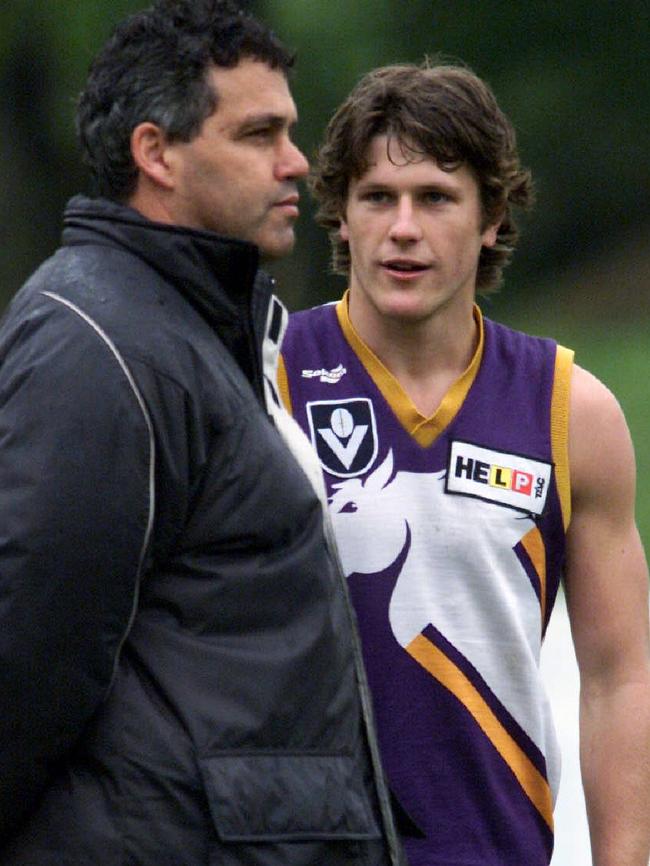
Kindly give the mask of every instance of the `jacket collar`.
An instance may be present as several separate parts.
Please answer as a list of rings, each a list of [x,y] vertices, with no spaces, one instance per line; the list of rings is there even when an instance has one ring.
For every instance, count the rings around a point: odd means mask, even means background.
[[[219,236],[211,232],[152,222],[133,209],[105,199],[76,196],[69,202],[64,214],[63,244],[68,246],[89,243],[98,243],[125,248],[142,259],[188,298],[213,325],[220,326],[241,322],[243,313],[250,314],[254,290],[258,284],[259,254],[256,246],[244,241]]]

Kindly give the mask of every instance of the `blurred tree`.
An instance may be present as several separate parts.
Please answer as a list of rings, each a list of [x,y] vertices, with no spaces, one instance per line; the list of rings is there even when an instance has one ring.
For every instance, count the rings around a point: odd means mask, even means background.
[[[425,54],[443,53],[463,60],[489,81],[517,127],[524,160],[533,168],[540,196],[536,212],[527,219],[521,247],[506,278],[511,299],[513,285],[523,296],[543,283],[550,287],[567,267],[575,268],[622,245],[641,245],[650,233],[648,145],[650,81],[642,66],[648,43],[646,0],[627,0],[623,5],[604,0],[534,0],[528,3],[427,0],[355,0],[250,0],[246,5],[267,19],[286,42],[298,51],[298,66],[292,83],[301,116],[296,140],[312,156],[328,117],[362,74],[372,67],[394,62],[419,62]],[[67,198],[86,185],[73,140],[74,102],[91,59],[116,21],[147,4],[145,0],[58,0],[3,0],[0,10],[0,159],[5,219],[0,234],[0,305],[12,294],[27,274],[58,244],[61,210]],[[299,243],[293,259],[276,267],[283,295],[293,308],[336,296],[342,285],[327,275],[329,252],[325,234],[313,225],[306,205],[299,226]]]
[[[524,161],[533,169],[538,189],[538,204],[533,215],[522,221],[525,229],[516,259],[506,275],[506,282],[524,295],[541,281],[556,280],[565,269],[636,238],[641,245],[650,236],[650,210],[646,204],[650,187],[649,135],[650,81],[641,69],[649,38],[646,0],[627,0],[623,6],[604,0],[536,0],[522,5],[500,0],[483,5],[473,0],[422,0],[405,4],[399,0],[358,0],[352,5],[339,0],[260,0],[265,13],[286,40],[299,50],[294,90],[301,112],[299,142],[310,152],[319,139],[327,118],[363,73],[374,66],[397,62],[419,62],[427,55],[439,54],[464,61],[492,84],[502,106],[515,122]],[[336,294],[341,287],[330,280],[323,286],[328,246],[306,219],[300,228],[305,239],[294,261],[282,265],[281,276],[289,302],[300,307]]]
[[[0,161],[5,219],[0,230],[0,305],[6,302],[30,271],[57,246],[60,237],[62,209],[67,199],[85,186],[85,176],[76,150],[74,136],[74,102],[85,78],[89,63],[114,23],[129,12],[143,7],[137,0],[112,0],[110,5],[101,0],[60,0],[56,4],[43,0],[3,0],[0,10],[0,119],[4,133],[0,141]]]

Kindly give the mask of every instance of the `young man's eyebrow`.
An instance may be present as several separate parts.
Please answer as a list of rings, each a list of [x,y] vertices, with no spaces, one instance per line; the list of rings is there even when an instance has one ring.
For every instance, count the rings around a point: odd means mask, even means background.
[[[430,181],[422,183],[416,184],[412,187],[414,191],[418,193],[437,192],[446,193],[450,194],[457,190],[457,185],[453,181],[441,178],[440,180]],[[393,180],[377,180],[371,178],[358,181],[356,185],[356,189],[363,192],[379,190],[391,190],[399,186],[399,183]]]

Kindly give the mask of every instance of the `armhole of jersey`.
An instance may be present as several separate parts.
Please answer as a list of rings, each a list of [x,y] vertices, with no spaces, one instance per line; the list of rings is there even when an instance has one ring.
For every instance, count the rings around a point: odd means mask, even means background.
[[[551,441],[553,458],[555,466],[556,483],[561,506],[564,529],[568,528],[571,517],[571,494],[568,446],[569,410],[571,376],[574,352],[558,344],[556,352],[554,379],[551,408]]]
[[[285,407],[289,414],[293,415],[288,379],[285,362],[281,353],[278,358],[277,377],[277,384],[280,397]]]

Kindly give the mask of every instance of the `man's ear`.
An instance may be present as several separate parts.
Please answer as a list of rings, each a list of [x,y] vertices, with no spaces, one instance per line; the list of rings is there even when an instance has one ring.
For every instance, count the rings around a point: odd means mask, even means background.
[[[160,127],[151,122],[142,122],[135,127],[131,136],[131,149],[132,157],[139,171],[156,184],[166,189],[173,189],[174,183],[172,165],[169,159],[168,142],[166,135]]]
[[[483,225],[481,234],[482,244],[485,247],[491,248],[495,246],[497,242],[499,229],[506,215],[506,206],[498,209],[496,213],[492,215],[488,223],[485,219]]]
[[[349,242],[349,233],[347,223],[343,215],[340,219],[339,235],[342,241]]]
[[[500,221],[487,226],[482,233],[482,246],[490,248],[494,247],[497,241],[498,232],[501,224],[501,220]]]

